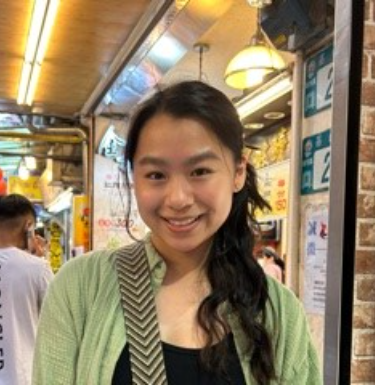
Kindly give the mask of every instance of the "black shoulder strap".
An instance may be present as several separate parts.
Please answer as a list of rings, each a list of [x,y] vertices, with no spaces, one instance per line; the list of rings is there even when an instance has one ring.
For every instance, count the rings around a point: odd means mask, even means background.
[[[135,385],[167,385],[161,340],[158,325],[155,301],[152,287],[149,267],[145,250],[144,242],[140,242],[128,247],[120,249],[116,252],[116,265],[122,305],[125,319],[127,338],[129,345],[130,358],[132,375],[132,383]]]

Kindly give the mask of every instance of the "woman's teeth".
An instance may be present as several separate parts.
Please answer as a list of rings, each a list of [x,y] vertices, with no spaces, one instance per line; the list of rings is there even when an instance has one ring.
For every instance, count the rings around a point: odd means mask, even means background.
[[[175,226],[186,226],[191,224],[196,221],[197,218],[192,218],[188,219],[180,220],[168,219],[168,221],[169,223]]]

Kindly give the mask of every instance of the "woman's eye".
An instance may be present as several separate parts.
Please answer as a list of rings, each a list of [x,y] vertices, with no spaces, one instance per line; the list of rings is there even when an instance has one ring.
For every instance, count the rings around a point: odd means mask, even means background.
[[[213,172],[209,169],[205,168],[201,168],[197,169],[192,172],[192,176],[204,176],[208,174],[210,174]]]
[[[164,179],[164,174],[160,172],[151,172],[147,174],[146,173],[146,177],[147,179],[156,180],[160,180]]]

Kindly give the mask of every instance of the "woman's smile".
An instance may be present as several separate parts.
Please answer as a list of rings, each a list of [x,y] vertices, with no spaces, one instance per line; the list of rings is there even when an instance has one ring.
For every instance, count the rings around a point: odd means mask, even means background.
[[[164,218],[164,219],[167,223],[169,229],[173,232],[186,232],[191,231],[195,229],[199,223],[199,218],[200,220],[201,216],[194,216],[196,217],[184,218],[175,219],[171,218]]]

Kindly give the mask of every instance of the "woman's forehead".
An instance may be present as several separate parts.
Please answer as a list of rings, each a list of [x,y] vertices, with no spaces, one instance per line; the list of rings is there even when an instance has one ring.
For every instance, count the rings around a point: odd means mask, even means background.
[[[217,146],[221,141],[209,126],[196,119],[188,118],[176,118],[165,114],[155,116],[144,125],[140,134],[138,146],[143,145],[162,145],[166,143],[177,142],[179,146],[174,150],[178,150],[194,142],[210,143]]]
[[[135,155],[135,159],[138,164],[157,163],[179,162],[185,165],[192,165],[204,160],[221,161],[224,159],[228,161],[227,157],[230,156],[230,150],[224,146],[210,128],[198,121],[193,119],[186,119],[174,118],[167,115],[160,115],[149,121],[144,127],[139,139]]]

